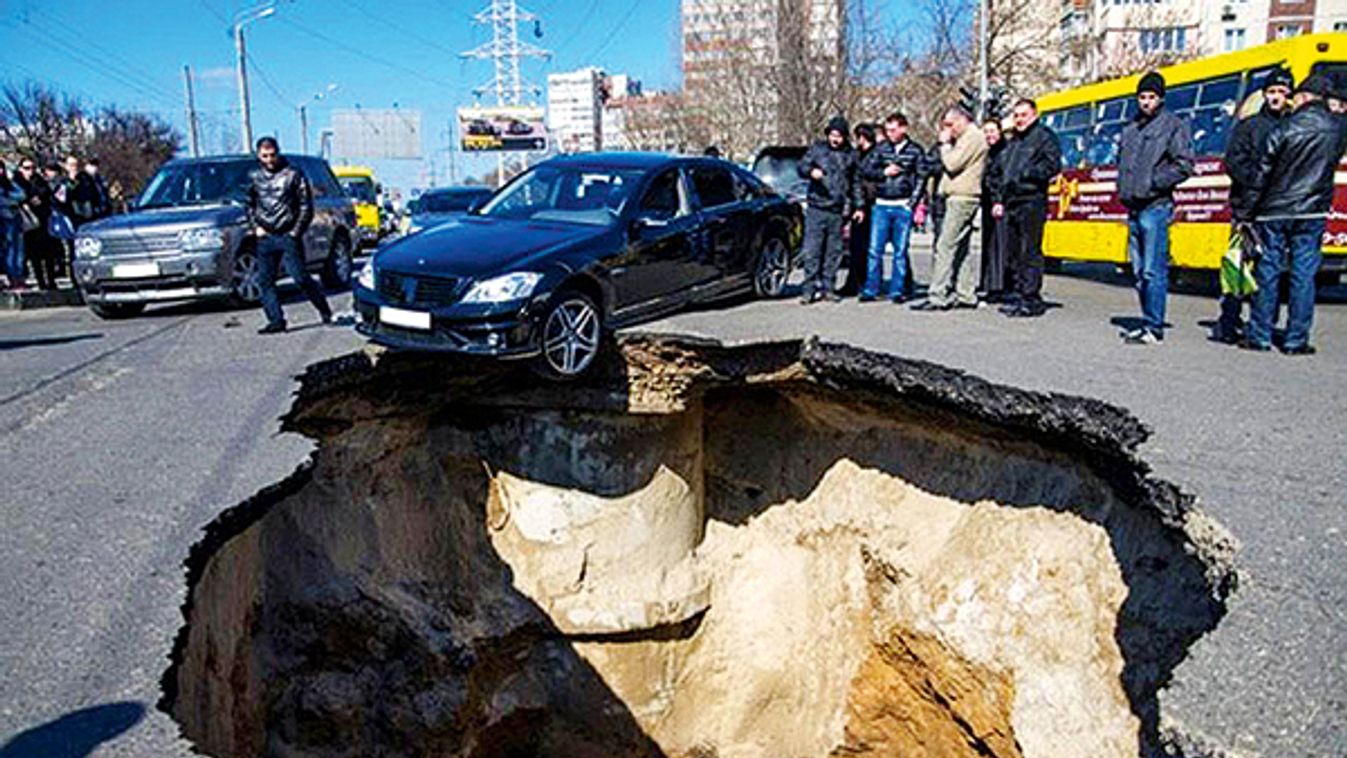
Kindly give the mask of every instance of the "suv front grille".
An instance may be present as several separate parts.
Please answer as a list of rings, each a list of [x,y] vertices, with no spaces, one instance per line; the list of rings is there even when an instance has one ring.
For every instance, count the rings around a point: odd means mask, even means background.
[[[378,274],[377,290],[383,298],[395,304],[437,307],[452,304],[457,298],[463,281],[457,278],[421,277],[381,270]]]
[[[102,254],[108,256],[131,255],[149,255],[176,252],[178,248],[178,236],[176,232],[170,233],[159,232],[121,236],[104,237],[101,239],[102,245]]]

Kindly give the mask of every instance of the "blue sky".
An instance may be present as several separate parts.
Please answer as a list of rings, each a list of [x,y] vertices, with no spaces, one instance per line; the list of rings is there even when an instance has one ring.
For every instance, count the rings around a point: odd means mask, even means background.
[[[461,59],[456,55],[489,39],[489,29],[473,24],[470,17],[488,4],[485,0],[280,0],[275,15],[248,26],[253,135],[276,134],[285,149],[300,149],[297,103],[309,101],[311,151],[317,152],[317,131],[329,124],[331,107],[400,108],[421,110],[425,155],[434,156],[443,182],[447,169],[448,125],[456,107],[473,103],[472,88],[488,80],[493,72],[488,62]],[[158,113],[185,132],[182,66],[193,66],[207,152],[220,152],[225,133],[239,133],[230,21],[236,12],[257,4],[247,0],[0,0],[0,80],[34,79],[57,86],[93,104],[114,104]],[[550,61],[525,63],[526,78],[542,87],[548,73],[593,65],[642,80],[647,90],[678,86],[679,4],[676,0],[521,0],[521,5],[541,17],[541,39],[529,28],[521,28],[521,38],[554,52]],[[388,184],[405,187],[421,183],[424,165],[417,161],[386,161],[375,165]],[[480,174],[495,162],[459,156],[459,170]],[[331,83],[338,88],[320,103],[311,98]]]

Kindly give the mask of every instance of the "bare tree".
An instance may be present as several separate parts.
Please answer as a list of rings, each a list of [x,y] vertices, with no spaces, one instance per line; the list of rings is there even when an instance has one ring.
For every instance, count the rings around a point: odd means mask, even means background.
[[[67,154],[99,158],[115,199],[128,198],[138,193],[157,169],[180,149],[182,138],[174,128],[153,115],[122,110],[112,106],[90,109],[75,99],[44,85],[29,83],[22,85],[8,85],[0,89],[0,153],[22,155],[39,162],[54,161]]]

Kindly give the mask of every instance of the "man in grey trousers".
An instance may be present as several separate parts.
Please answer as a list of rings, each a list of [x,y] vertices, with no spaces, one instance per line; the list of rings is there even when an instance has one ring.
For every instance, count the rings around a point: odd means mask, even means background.
[[[971,234],[974,222],[980,211],[981,183],[988,145],[980,130],[971,128],[973,122],[970,114],[957,105],[946,112],[939,133],[940,180],[939,193],[945,197],[945,213],[934,251],[932,279],[926,300],[911,307],[914,311],[946,311],[956,308],[976,308],[978,304],[976,289],[979,271],[969,263]]]

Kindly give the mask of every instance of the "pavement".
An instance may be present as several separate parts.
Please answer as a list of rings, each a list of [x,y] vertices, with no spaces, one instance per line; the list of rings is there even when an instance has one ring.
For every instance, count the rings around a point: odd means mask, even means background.
[[[101,321],[82,308],[0,313],[0,468],[5,482],[0,527],[0,756],[190,756],[171,721],[153,709],[185,590],[180,564],[201,528],[222,510],[291,472],[311,452],[308,440],[276,432],[303,366],[362,346],[351,329],[319,327],[307,303],[290,302],[291,333],[260,338],[261,313],[197,305],[154,308],[134,321]],[[1011,321],[988,309],[926,314],[885,303],[797,305],[793,300],[730,303],[681,314],[642,328],[658,332],[686,332],[733,342],[812,335],[960,368],[998,383],[1098,397],[1131,410],[1155,431],[1140,453],[1159,474],[1198,496],[1203,508],[1241,540],[1241,585],[1222,624],[1195,645],[1162,698],[1166,714],[1192,733],[1246,756],[1347,756],[1347,487],[1347,384],[1347,287],[1331,290],[1316,315],[1317,356],[1302,358],[1244,352],[1206,341],[1203,325],[1217,312],[1211,296],[1179,293],[1170,299],[1172,331],[1163,346],[1124,346],[1114,325],[1136,315],[1135,293],[1106,266],[1069,266],[1066,275],[1050,276],[1044,289],[1056,306],[1043,319]],[[916,254],[919,278],[929,271],[925,256]],[[340,313],[349,295],[332,300]]]

